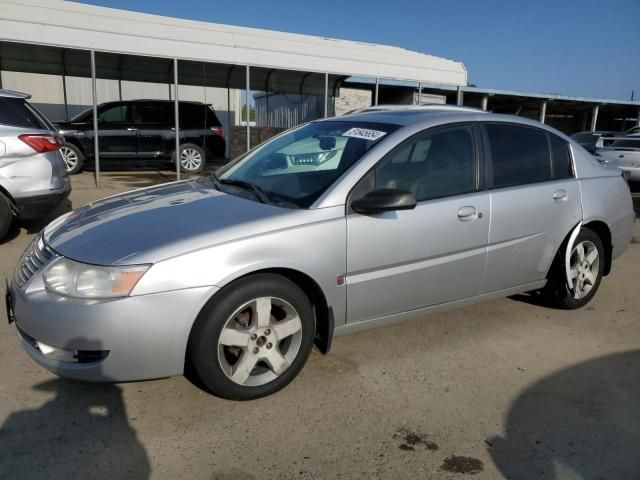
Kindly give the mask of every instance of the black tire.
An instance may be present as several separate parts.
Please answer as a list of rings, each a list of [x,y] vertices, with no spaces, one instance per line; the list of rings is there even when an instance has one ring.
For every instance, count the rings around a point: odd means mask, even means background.
[[[574,242],[574,247],[584,242],[589,242],[594,245],[598,253],[598,264],[596,280],[591,286],[589,292],[584,296],[580,298],[576,298],[573,291],[568,287],[564,256],[565,250],[563,246],[550,270],[548,277],[548,283],[542,291],[543,297],[552,305],[564,309],[575,309],[580,308],[589,303],[599,288],[603,276],[605,265],[605,250],[601,238],[593,231],[587,228],[582,228],[579,233]]]
[[[7,198],[0,192],[0,242],[8,232],[12,224],[13,216],[11,209],[10,204]]]
[[[81,172],[84,166],[85,161],[85,157],[82,151],[76,146],[70,143],[65,143],[61,146],[60,150],[64,160],[67,167],[67,171],[69,175],[73,175]],[[69,159],[73,158],[67,156],[67,151],[75,156],[75,164]]]
[[[190,335],[188,347],[188,355],[192,369],[206,389],[220,397],[233,400],[251,400],[275,393],[290,383],[304,366],[312,348],[315,331],[315,323],[312,306],[306,295],[296,284],[282,276],[264,273],[243,277],[217,293],[201,312],[196,321]],[[219,340],[224,327],[238,309],[255,299],[263,297],[274,297],[285,301],[293,307],[301,321],[301,337],[299,349],[295,357],[289,364],[288,368],[273,380],[261,385],[249,386],[238,384],[228,376],[222,365],[219,352],[226,347],[220,347]],[[250,372],[254,372],[261,366],[260,362]],[[239,358],[246,354],[242,351]]]
[[[181,155],[180,168],[181,172],[194,174],[202,171],[205,165],[205,155],[203,150],[200,146],[190,143],[180,144],[180,151]],[[189,166],[191,165],[189,161],[182,161],[182,154],[186,152],[195,152],[195,154],[199,155],[200,160],[197,166]],[[172,162],[175,166],[176,159],[175,150],[172,155]]]

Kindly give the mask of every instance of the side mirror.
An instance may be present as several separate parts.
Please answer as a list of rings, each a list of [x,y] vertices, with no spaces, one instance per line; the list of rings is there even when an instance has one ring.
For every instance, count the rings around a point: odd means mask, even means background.
[[[355,211],[362,214],[373,214],[387,211],[406,210],[410,210],[415,208],[417,203],[414,194],[404,190],[383,188],[375,190],[370,192],[364,196],[351,202],[351,208]]]

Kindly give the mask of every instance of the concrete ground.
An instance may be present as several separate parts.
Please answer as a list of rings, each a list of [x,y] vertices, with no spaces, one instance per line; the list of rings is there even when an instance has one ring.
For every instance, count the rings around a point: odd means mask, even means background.
[[[397,479],[496,479],[619,480],[640,478],[640,224],[636,225],[635,241],[615,266],[588,307],[577,311],[560,311],[538,306],[527,296],[498,300],[394,326],[336,339],[328,357],[314,351],[298,379],[276,395],[252,402],[230,402],[211,397],[182,377],[118,385],[85,384],[59,379],[33,363],[21,349],[13,327],[6,324],[4,309],[0,315],[0,479],[163,479],[374,478]],[[96,190],[90,173],[74,177],[71,200],[74,206],[117,192],[173,179],[168,172],[111,173],[103,175],[103,188]],[[0,248],[0,276],[8,276],[28,242],[46,221],[16,228]]]

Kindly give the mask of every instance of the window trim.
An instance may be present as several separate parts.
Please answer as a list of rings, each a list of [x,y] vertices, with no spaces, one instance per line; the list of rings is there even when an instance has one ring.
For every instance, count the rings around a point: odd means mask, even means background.
[[[471,132],[474,151],[475,169],[475,189],[470,191],[447,195],[439,196],[417,201],[417,206],[423,203],[461,196],[474,194],[486,190],[486,181],[485,176],[481,174],[484,170],[485,158],[484,145],[482,139],[482,133],[478,121],[464,121],[462,122],[455,122],[429,127],[418,132],[405,139],[394,147],[381,158],[365,173],[362,176],[351,189],[347,195],[345,206],[347,215],[357,213],[351,209],[351,204],[354,199],[353,195],[363,183],[369,180],[369,178],[378,166],[407,145],[422,136],[428,135],[452,128],[469,127]]]
[[[552,154],[550,144],[549,133],[547,130],[531,125],[523,124],[515,122],[487,121],[480,121],[480,127],[483,133],[483,139],[486,143],[485,152],[485,168],[486,190],[494,190],[512,188],[521,186],[525,186],[561,180],[553,178],[553,171]],[[493,159],[491,149],[491,143],[489,139],[488,131],[486,125],[497,125],[517,127],[533,130],[545,134],[546,143],[548,151],[548,157],[550,176],[548,179],[514,184],[497,186],[493,184],[494,179],[493,172]]]

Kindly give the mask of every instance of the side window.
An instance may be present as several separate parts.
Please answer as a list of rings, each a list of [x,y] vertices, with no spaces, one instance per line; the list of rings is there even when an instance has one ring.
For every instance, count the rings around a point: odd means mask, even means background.
[[[549,134],[553,171],[553,179],[564,179],[573,177],[572,167],[569,144],[555,135]]]
[[[171,125],[173,124],[172,105],[167,103],[161,103],[159,104],[137,104],[135,107],[135,112],[134,116],[136,124],[152,124]]]
[[[120,104],[114,106],[108,107],[100,112],[98,116],[98,121],[102,123],[122,123],[127,121],[127,116],[128,106]]]
[[[394,188],[411,191],[419,201],[471,192],[476,190],[476,161],[473,134],[470,126],[462,126],[443,129],[423,134],[409,141],[390,153],[375,169],[375,188]]]
[[[499,187],[512,186],[551,180],[551,164],[546,132],[535,128],[506,124],[486,124],[486,129],[489,139],[493,172],[492,187]]]

